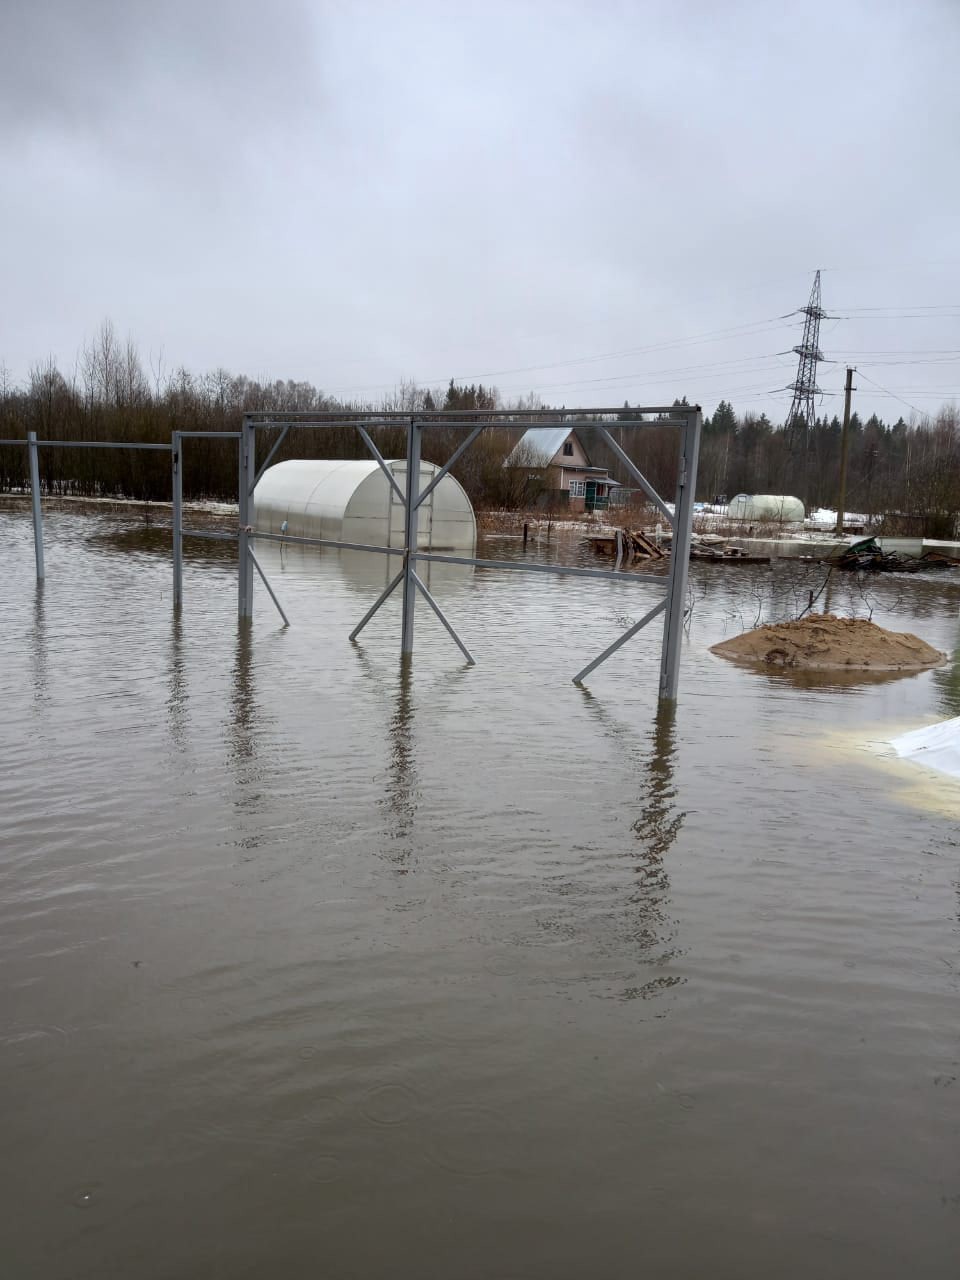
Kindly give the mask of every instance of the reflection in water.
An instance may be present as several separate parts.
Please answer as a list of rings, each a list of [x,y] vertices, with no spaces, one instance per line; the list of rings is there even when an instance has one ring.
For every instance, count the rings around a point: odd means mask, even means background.
[[[402,566],[399,556],[347,550],[343,549],[336,552],[321,553],[336,564],[341,581],[351,590],[365,593],[371,589],[382,591],[396,575]],[[433,591],[468,586],[474,581],[476,571],[472,566],[417,560],[417,572],[429,589]],[[318,558],[315,550],[306,548],[301,562],[306,570]]]
[[[916,677],[931,668],[881,670],[865,668],[832,668],[812,669],[777,667],[732,658],[723,654],[724,659],[746,670],[751,670],[758,673],[775,685],[789,685],[797,689],[841,692],[854,692],[858,689]]]
[[[46,702],[49,698],[47,640],[47,633],[44,600],[45,584],[43,580],[36,582],[33,615],[33,625],[30,635],[30,649],[33,672],[34,701],[41,703]]]
[[[406,870],[412,853],[412,838],[413,826],[421,795],[419,777],[415,760],[413,727],[414,717],[413,682],[413,658],[409,655],[401,655],[395,704],[391,704],[389,727],[389,780],[379,804],[388,810],[387,836],[399,844],[388,851],[388,857],[399,869]],[[385,668],[373,662],[370,656],[360,645],[355,644],[358,662],[372,688],[382,695],[389,676]]]
[[[632,1275],[641,1253],[654,1274],[949,1276],[957,1271],[956,1080],[957,822],[932,800],[950,781],[923,783],[931,800],[922,814],[856,755],[823,750],[824,727],[859,742],[888,722],[910,727],[934,720],[948,672],[846,695],[787,689],[707,655],[763,568],[691,565],[700,596],[684,661],[677,724],[644,705],[628,664],[603,679],[608,695],[543,686],[568,655],[567,634],[596,632],[596,594],[479,572],[471,604],[489,664],[454,674],[444,640],[417,651],[417,686],[397,678],[393,621],[385,620],[368,664],[350,649],[310,677],[313,626],[343,637],[373,598],[292,570],[285,582],[300,636],[274,643],[272,628],[232,630],[235,565],[210,566],[220,591],[196,589],[183,619],[184,701],[178,632],[161,609],[133,609],[103,576],[110,548],[89,546],[71,513],[51,517],[58,570],[45,611],[33,603],[29,517],[1,518],[25,553],[8,561],[0,623],[10,661],[0,666],[0,937],[4,982],[0,1067],[15,1123],[5,1124],[4,1252],[10,1277],[175,1276],[201,1272],[313,1275],[320,1254],[330,1275]],[[956,645],[957,608],[934,583],[916,584],[938,609],[934,627],[877,612],[946,650]],[[204,1206],[169,1231],[175,1199]],[[389,874],[409,844],[409,875]],[[167,563],[144,583],[169,585]]]
[[[669,884],[663,864],[663,857],[673,844],[682,826],[686,814],[675,807],[676,790],[673,773],[673,761],[675,753],[675,703],[664,703],[659,706],[655,717],[652,735],[653,749],[642,768],[646,776],[646,803],[641,815],[631,826],[642,846],[641,861],[637,868],[641,888],[651,887],[666,890]]]
[[[387,802],[393,818],[391,836],[402,844],[391,859],[405,870],[411,856],[413,824],[420,796],[413,746],[412,658],[405,654],[400,661],[396,707],[390,721],[390,781],[387,791]]]
[[[955,650],[953,658],[950,664],[938,669],[934,673],[934,682],[938,690],[940,708],[949,719],[960,715],[960,645]]]
[[[262,797],[260,790],[254,784],[260,780],[260,772],[257,766],[256,736],[260,720],[253,676],[253,628],[251,619],[238,619],[238,627],[231,704],[232,715],[229,724],[230,760],[237,770],[236,774],[240,795],[237,801],[238,808],[254,812],[260,810]]]
[[[183,751],[187,746],[187,732],[189,725],[187,714],[188,693],[183,648],[182,613],[178,607],[172,611],[171,634],[169,656],[169,694],[167,700],[167,712],[170,735],[177,749]]]
[[[590,710],[637,768],[641,784],[638,798],[641,813],[630,826],[640,846],[635,855],[635,879],[628,900],[636,912],[631,922],[632,939],[644,961],[662,964],[679,954],[675,942],[678,922],[669,914],[670,881],[664,859],[680,832],[686,815],[676,805],[677,794],[674,777],[676,704],[659,704],[650,736],[652,749],[639,747],[631,730],[614,719],[585,687],[582,692]],[[676,975],[665,974],[623,992],[624,998],[650,998],[685,980]]]
[[[232,712],[232,739],[234,756],[241,759],[254,759],[255,751],[253,727],[256,709],[252,671],[253,633],[251,619],[239,619],[233,679]]]
[[[87,540],[95,546],[128,555],[138,555],[152,559],[168,559],[171,555],[172,533],[169,525],[137,523],[120,528],[97,531],[87,535]],[[205,563],[214,562],[228,562],[236,558],[235,544],[231,541],[194,538],[186,536],[183,545],[183,556],[185,561]],[[212,517],[194,510],[190,515],[190,523],[213,531],[226,532],[222,518]]]

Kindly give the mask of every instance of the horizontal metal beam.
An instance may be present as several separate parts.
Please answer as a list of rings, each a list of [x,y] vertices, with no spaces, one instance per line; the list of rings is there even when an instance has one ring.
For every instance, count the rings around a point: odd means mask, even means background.
[[[402,556],[404,552],[403,548],[396,548],[354,543],[337,540],[294,536],[286,534],[271,534],[257,531],[250,536],[260,540],[301,545],[338,548],[396,556]]]
[[[107,441],[76,441],[54,440],[38,440],[36,444],[51,447],[84,447],[107,448],[126,448],[171,451],[172,445],[163,444]],[[236,431],[180,431],[180,438],[210,438],[227,440],[239,438],[240,433]],[[0,439],[0,446],[27,445],[27,438]]]
[[[666,574],[661,575],[588,569],[579,567],[518,561],[506,561],[461,557],[440,553],[417,550],[417,560],[494,569],[501,569],[613,580],[628,583],[643,582],[666,587],[668,579]],[[270,534],[257,531],[250,537],[273,542],[344,549],[401,557],[404,553],[403,548],[396,548],[354,543],[328,539],[320,539],[282,534]],[[184,534],[192,531],[185,529]]]
[[[108,441],[71,441],[42,439],[36,442],[39,447],[90,448],[113,448],[154,451],[172,452],[172,444],[143,443]]]
[[[181,437],[191,438],[231,439],[239,439],[241,434],[239,431],[221,431],[200,430],[196,431],[182,431],[179,433]]]
[[[642,421],[620,421],[607,417],[603,419],[579,417],[564,417],[554,412],[550,418],[529,421],[522,416],[514,415],[501,419],[485,415],[480,415],[491,420],[478,422],[477,417],[460,419],[454,414],[441,418],[424,419],[418,416],[413,419],[414,424],[427,430],[434,427],[463,430],[495,428],[518,428],[564,426],[570,429],[609,426],[623,427],[632,430],[647,430],[660,427],[683,427],[683,422],[674,418]],[[328,420],[292,419],[285,417],[251,423],[256,428],[294,427],[306,430],[382,427],[406,427],[411,421],[408,416],[378,418],[358,421],[345,415]],[[658,410],[644,410],[652,414]]]
[[[598,570],[569,566],[522,561],[505,561],[460,557],[444,554],[418,551],[417,558],[424,561],[472,566],[486,568],[611,580],[629,583],[641,582],[659,585],[665,588],[668,584],[667,574],[659,575]]]
[[[287,420],[301,422],[308,420],[321,424],[340,425],[349,422],[375,423],[380,420],[394,423],[443,424],[459,419],[476,421],[541,421],[545,419],[569,420],[577,417],[606,416],[617,418],[624,413],[623,405],[564,409],[518,410],[480,410],[434,411],[430,412],[325,410],[321,411],[249,411],[244,416],[256,426],[263,425],[274,419],[271,425]],[[642,415],[689,413],[699,412],[699,405],[630,406],[629,413]],[[644,425],[634,421],[633,425]]]

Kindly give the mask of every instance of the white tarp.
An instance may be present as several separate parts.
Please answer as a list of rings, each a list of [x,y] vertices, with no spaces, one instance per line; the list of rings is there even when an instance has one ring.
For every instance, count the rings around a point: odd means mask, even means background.
[[[901,735],[890,742],[898,756],[955,777],[960,777],[960,717],[952,719]]]

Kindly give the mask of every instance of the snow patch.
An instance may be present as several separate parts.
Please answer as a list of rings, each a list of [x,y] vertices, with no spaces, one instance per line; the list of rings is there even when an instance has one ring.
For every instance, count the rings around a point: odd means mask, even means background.
[[[960,716],[953,719],[912,731],[891,740],[891,744],[898,756],[919,765],[934,769],[960,779]]]

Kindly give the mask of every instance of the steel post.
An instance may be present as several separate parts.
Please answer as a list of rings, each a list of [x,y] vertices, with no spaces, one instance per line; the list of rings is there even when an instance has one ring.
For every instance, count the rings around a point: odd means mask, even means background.
[[[182,603],[183,569],[182,551],[183,547],[182,498],[182,445],[179,432],[174,431],[171,440],[172,476],[172,539],[173,561],[173,603],[175,608],[179,608]]]
[[[702,420],[701,412],[697,410],[686,415],[682,430],[673,526],[669,580],[662,649],[659,694],[661,700],[674,701],[677,695],[680,655],[692,533],[693,511]]]
[[[411,421],[408,427],[406,493],[405,502],[404,570],[403,591],[401,655],[410,655],[413,651],[415,608],[417,591],[416,580],[416,565],[419,519],[418,501],[420,472],[421,438],[422,429],[419,424]]]
[[[254,567],[249,552],[250,533],[252,529],[254,512],[253,495],[255,472],[255,429],[249,418],[244,418],[239,443],[239,475],[238,480],[239,496],[238,577],[238,614],[240,618],[251,618],[253,614],[253,591]]]
[[[31,487],[32,509],[35,549],[36,571],[37,582],[41,582],[45,579],[42,517],[38,457],[37,435],[35,431],[28,431],[29,468]]]

